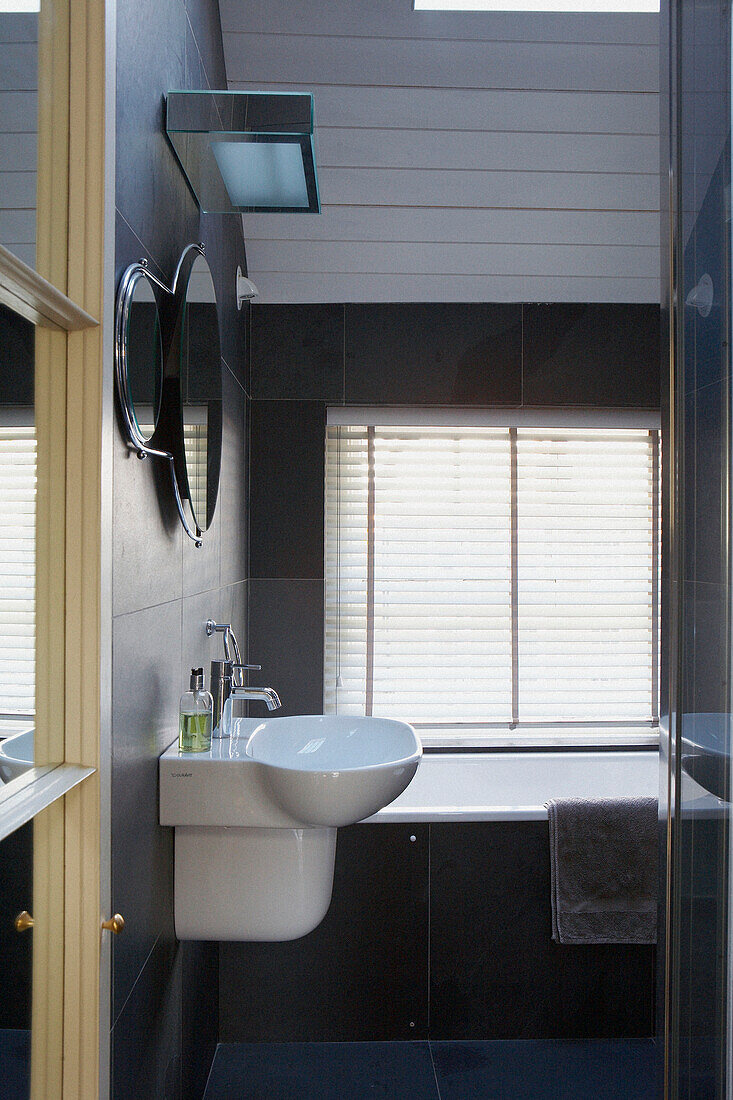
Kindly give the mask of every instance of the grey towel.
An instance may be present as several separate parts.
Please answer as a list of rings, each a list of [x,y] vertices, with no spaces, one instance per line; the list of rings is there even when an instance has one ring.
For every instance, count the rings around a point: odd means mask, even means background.
[[[550,831],[551,887],[553,939],[562,944],[656,943],[657,911],[657,873],[658,817],[657,800],[652,798],[590,799],[570,798],[547,802]]]

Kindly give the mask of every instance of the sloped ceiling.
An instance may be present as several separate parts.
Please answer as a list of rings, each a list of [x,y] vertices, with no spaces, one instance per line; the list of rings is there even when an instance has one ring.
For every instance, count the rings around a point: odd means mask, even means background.
[[[386,301],[568,301],[651,302],[659,300],[659,177],[658,16],[610,15],[414,12],[407,0],[219,0],[230,89],[303,90],[314,94],[318,172],[323,210],[322,215],[246,215],[244,221],[250,275],[265,302]]]

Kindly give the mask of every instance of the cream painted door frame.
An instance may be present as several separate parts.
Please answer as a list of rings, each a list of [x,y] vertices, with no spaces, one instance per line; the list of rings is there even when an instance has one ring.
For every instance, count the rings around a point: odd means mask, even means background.
[[[100,929],[109,900],[108,757],[111,662],[110,533],[108,528],[111,475],[108,442],[111,438],[111,375],[114,221],[114,3],[103,0],[42,0],[39,24],[37,251],[35,272],[0,248],[0,300],[36,323],[36,421],[38,441],[38,514],[36,536],[36,661],[37,673],[36,764],[61,766],[47,776],[76,773],[77,784],[34,815],[34,916],[31,1087],[32,1100],[91,1100],[108,1095],[109,991],[109,934]],[[33,803],[34,783],[25,792]]]

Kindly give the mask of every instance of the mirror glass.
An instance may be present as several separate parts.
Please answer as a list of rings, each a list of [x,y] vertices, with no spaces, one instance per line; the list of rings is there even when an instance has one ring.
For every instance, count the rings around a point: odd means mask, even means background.
[[[130,415],[142,441],[146,442],[150,440],[157,424],[161,397],[163,354],[160,318],[153,286],[143,270],[138,269],[131,279],[128,290],[129,300],[125,330],[125,388]]]
[[[0,999],[0,1095],[15,1100],[26,1100],[30,1095],[30,1056],[32,957],[33,932],[19,915],[33,915],[32,887],[33,825],[31,821],[0,841],[0,961],[3,995]]]
[[[30,5],[15,3],[0,5],[7,10],[0,11],[0,243],[31,267],[36,267],[36,242],[38,95],[38,12],[17,10]]]
[[[35,707],[35,544],[36,522],[36,436],[34,402],[35,329],[31,323],[5,306],[0,306],[0,789],[34,765],[33,734]]]
[[[222,391],[221,358],[217,306],[214,284],[207,261],[197,249],[192,251],[182,308],[183,312],[180,334],[180,377],[183,431],[183,458],[186,476],[179,487],[183,498],[190,506],[194,522],[200,531],[205,531],[211,524],[217,499],[221,453],[222,421]]]

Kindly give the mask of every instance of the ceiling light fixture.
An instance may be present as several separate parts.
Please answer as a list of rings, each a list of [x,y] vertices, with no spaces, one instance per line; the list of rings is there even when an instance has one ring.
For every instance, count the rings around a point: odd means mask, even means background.
[[[171,91],[166,98],[166,132],[202,211],[207,212],[261,212],[320,213],[320,208],[313,141],[314,124],[312,95],[302,93]]]

